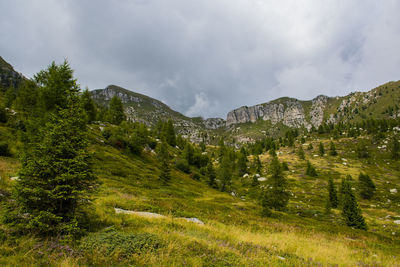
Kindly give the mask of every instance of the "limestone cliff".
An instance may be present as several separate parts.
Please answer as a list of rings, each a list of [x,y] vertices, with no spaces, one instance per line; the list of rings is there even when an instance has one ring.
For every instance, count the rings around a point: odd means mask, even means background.
[[[248,107],[246,106],[236,109],[228,113],[226,123],[227,126],[240,123],[255,122],[260,119],[266,121],[270,121],[274,124],[281,122],[285,125],[298,128],[303,126],[310,129],[313,124],[316,128],[322,123],[324,116],[324,111],[325,105],[329,98],[321,95],[312,100],[308,115],[305,109],[309,101],[301,101],[291,98],[283,98],[266,103]]]

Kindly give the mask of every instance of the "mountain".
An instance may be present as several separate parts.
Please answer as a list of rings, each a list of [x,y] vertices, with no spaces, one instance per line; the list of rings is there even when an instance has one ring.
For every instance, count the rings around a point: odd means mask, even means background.
[[[13,67],[8,63],[0,56],[0,92],[1,90],[5,91],[8,87],[18,88],[21,82],[25,79],[23,75],[15,71]]]
[[[227,114],[226,125],[230,126],[243,123],[255,123],[261,121],[268,121],[273,125],[280,123],[286,126],[298,128],[304,127],[309,130],[313,127],[317,128],[323,123],[351,122],[369,118],[393,118],[400,117],[399,102],[400,104],[400,81],[387,83],[367,92],[357,92],[341,97],[329,97],[321,95],[309,101],[304,101],[293,98],[284,97],[273,101],[249,107],[245,106],[239,108],[231,111]]]
[[[179,133],[190,138],[193,141],[200,142],[206,132],[225,126],[225,121],[220,118],[214,118],[204,119],[200,117],[191,118],[171,109],[170,107],[158,100],[126,89],[115,85],[110,85],[103,89],[99,89],[91,91],[93,100],[99,104],[105,106],[115,95],[119,97],[124,105],[125,110],[128,120],[142,122],[150,126],[154,126],[159,120],[173,120],[174,125]]]

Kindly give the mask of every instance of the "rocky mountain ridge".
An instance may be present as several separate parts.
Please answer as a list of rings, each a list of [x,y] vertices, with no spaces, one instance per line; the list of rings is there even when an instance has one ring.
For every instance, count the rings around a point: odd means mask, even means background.
[[[17,88],[18,88],[20,84],[25,78],[21,73],[16,72],[12,66],[8,63],[0,56],[0,91],[1,89],[5,90],[10,87]]]

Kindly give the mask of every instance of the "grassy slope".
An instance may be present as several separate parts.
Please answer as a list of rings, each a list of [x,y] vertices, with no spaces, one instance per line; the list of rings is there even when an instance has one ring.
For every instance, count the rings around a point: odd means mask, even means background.
[[[337,146],[340,155],[336,157],[314,157],[315,151],[306,151],[307,157],[316,166],[320,174],[318,178],[304,177],[305,162],[298,160],[289,148],[282,148],[279,157],[289,163],[290,170],[287,174],[292,195],[288,213],[276,213],[273,219],[260,217],[260,208],[257,203],[214,190],[182,173],[173,171],[173,178],[170,185],[164,187],[158,180],[158,170],[156,161],[150,153],[140,157],[127,156],[115,149],[96,141],[100,136],[98,132],[93,137],[94,143],[91,148],[94,155],[95,171],[102,183],[97,192],[92,211],[98,219],[95,230],[111,226],[125,232],[147,232],[156,234],[163,240],[164,246],[155,252],[133,255],[127,262],[117,257],[110,258],[96,252],[70,256],[53,252],[41,254],[37,247],[37,240],[28,237],[18,239],[14,242],[0,244],[0,265],[37,265],[49,263],[58,266],[131,264],[153,266],[165,265],[170,266],[182,265],[197,266],[277,266],[328,265],[337,264],[341,266],[370,265],[396,266],[400,254],[399,227],[391,221],[399,216],[399,199],[388,193],[388,189],[399,185],[400,169],[393,162],[381,160],[367,161],[359,161],[348,148],[355,141],[345,138]],[[372,201],[362,201],[361,205],[370,227],[368,232],[353,230],[340,224],[339,210],[334,210],[331,215],[324,215],[326,176],[331,175],[339,183],[339,176],[350,173],[355,177],[361,169],[367,170],[374,180],[378,188],[377,197]],[[7,188],[13,183],[7,178],[16,174],[19,164],[15,159],[0,158],[1,165],[2,187]],[[114,207],[132,210],[157,212],[168,216],[164,219],[150,219],[127,215],[115,215]],[[177,217],[196,217],[205,222],[203,226],[177,219]],[[269,156],[265,154],[260,157],[264,163],[269,162]],[[344,167],[342,158],[346,158],[348,165]],[[314,140],[314,148],[318,147],[318,140]],[[245,189],[237,195],[246,194]],[[242,183],[239,178],[234,183]],[[393,215],[388,220],[385,215]],[[387,203],[389,197],[392,201]]]

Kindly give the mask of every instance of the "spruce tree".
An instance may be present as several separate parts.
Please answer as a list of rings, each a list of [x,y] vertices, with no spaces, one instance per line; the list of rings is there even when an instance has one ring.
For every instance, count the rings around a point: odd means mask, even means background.
[[[165,130],[165,135],[167,143],[171,146],[174,147],[176,146],[176,136],[172,120],[168,120],[168,121],[165,125],[164,123]]]
[[[302,145],[300,145],[297,152],[298,157],[302,160],[306,159],[305,158],[305,154],[304,151],[302,147]]]
[[[362,173],[360,173],[359,178],[359,182],[360,194],[363,199],[367,199],[368,200],[372,198],[376,189],[374,184],[372,180],[369,176],[369,175]]]
[[[213,188],[217,188],[216,180],[216,176],[215,171],[213,165],[214,164],[210,161],[209,161],[206,168],[206,175],[208,178],[208,185]]]
[[[237,160],[238,174],[241,178],[247,171],[247,159],[246,155],[241,152],[239,152],[238,158]]]
[[[282,171],[281,166],[277,157],[273,157],[269,167],[270,173],[271,174],[270,181],[272,188],[268,188],[264,191],[261,202],[264,210],[264,214],[268,213],[269,209],[281,210],[285,209],[288,203],[289,199],[289,193],[286,191],[287,183]]]
[[[396,137],[394,135],[393,140],[391,146],[391,156],[393,160],[399,160],[400,158],[400,144]]]
[[[127,118],[126,117],[124,113],[123,106],[121,99],[115,95],[111,100],[109,104],[108,117],[109,122],[118,125],[123,121]]]
[[[321,157],[324,156],[325,152],[324,146],[322,142],[320,142],[319,147],[319,153]]]
[[[367,158],[369,157],[369,153],[366,145],[364,141],[359,141],[359,142],[357,146],[357,154],[358,158]]]
[[[359,229],[367,230],[367,225],[366,225],[364,217],[363,218],[361,210],[359,207],[357,203],[356,197],[352,191],[351,185],[349,180],[343,180],[343,185],[342,192],[343,190],[342,209],[342,216],[346,224],[346,225]]]
[[[329,178],[328,184],[328,188],[329,196],[330,207],[335,208],[337,208],[339,203],[337,193],[337,191],[332,178]]]
[[[314,167],[310,162],[311,161],[307,161],[307,164],[306,175],[313,177],[319,176],[318,175],[315,168]]]
[[[159,179],[163,182],[164,186],[168,184],[171,178],[170,167],[170,157],[168,149],[168,145],[165,140],[161,140],[163,141],[159,144],[158,151],[158,157],[160,165],[160,174]]]
[[[91,93],[90,93],[87,88],[82,94],[81,96],[81,100],[82,106],[85,112],[86,112],[88,124],[96,120],[97,110],[92,98],[91,97]]]
[[[220,190],[223,191],[227,191],[231,184],[232,168],[231,160],[230,159],[228,155],[223,155],[221,159],[220,160],[220,165],[218,169],[218,177],[220,181]]]
[[[309,144],[307,149],[310,150],[314,149],[313,148],[313,146],[311,142],[310,144]]]
[[[253,157],[254,161],[253,159],[253,164],[255,168],[255,171],[260,174],[261,174],[262,170],[262,164],[258,155],[254,155]]]
[[[19,207],[19,213],[29,213],[26,222],[23,218],[21,222],[26,230],[41,234],[68,234],[73,235],[80,231],[79,226],[79,220],[76,214],[78,208],[88,202],[88,194],[92,188],[95,178],[93,174],[88,148],[88,140],[85,116],[79,101],[78,88],[72,76],[72,71],[66,62],[60,66],[51,66],[45,71],[40,71],[41,75],[46,75],[46,79],[57,83],[43,82],[48,90],[59,88],[64,88],[64,96],[57,96],[65,101],[62,106],[50,113],[48,121],[32,130],[26,133],[32,135],[24,138],[23,155],[21,160],[22,164],[15,190],[15,197]],[[59,76],[69,78],[65,80],[55,78]]]
[[[331,156],[335,156],[339,153],[337,153],[335,145],[333,141],[331,141],[330,144],[330,149],[329,153]]]

